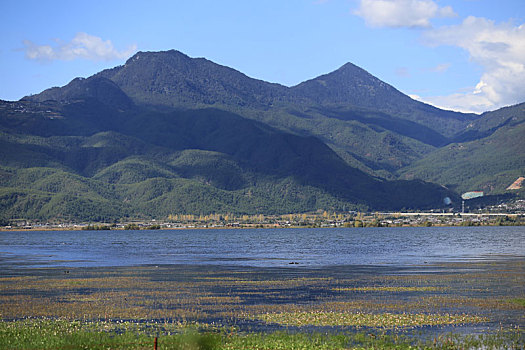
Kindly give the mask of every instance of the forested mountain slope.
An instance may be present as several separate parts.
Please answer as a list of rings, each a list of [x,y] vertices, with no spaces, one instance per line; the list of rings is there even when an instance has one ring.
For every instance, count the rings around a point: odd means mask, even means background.
[[[172,213],[203,213],[224,212],[247,213],[285,213],[323,209],[433,207],[441,205],[444,196],[455,196],[443,187],[416,181],[402,181],[386,182],[351,167],[326,145],[313,137],[290,134],[229,112],[215,109],[183,110],[163,112],[138,108],[128,110],[114,109],[90,96],[83,100],[76,97],[75,101],[38,103],[26,101],[1,103],[0,134],[1,149],[0,154],[1,213],[3,218],[22,218],[89,220],[114,220],[124,217],[164,217]]]
[[[465,131],[456,138],[465,141],[452,143],[431,153],[424,158],[415,162],[409,166],[399,171],[405,179],[416,178],[443,184],[460,192],[478,190],[487,193],[503,193],[507,187],[519,177],[525,175],[525,103],[491,112],[484,113],[481,118],[469,125]]]

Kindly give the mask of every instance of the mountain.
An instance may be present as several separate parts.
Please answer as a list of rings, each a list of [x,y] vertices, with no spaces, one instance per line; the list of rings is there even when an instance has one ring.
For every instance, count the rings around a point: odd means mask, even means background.
[[[465,131],[459,134],[456,138],[458,142],[452,143],[431,153],[400,171],[403,178],[410,179],[416,178],[443,184],[460,192],[464,192],[478,190],[487,193],[503,193],[510,184],[525,173],[525,103],[503,108],[497,111],[484,113],[479,119],[468,125]]]
[[[138,105],[159,109],[166,108],[198,108],[213,107],[227,110],[264,123],[281,130],[305,136],[314,136],[327,144],[348,163],[374,176],[393,179],[397,170],[424,156],[438,147],[448,143],[453,136],[478,117],[474,115],[440,110],[412,99],[363,70],[349,63],[334,72],[303,83],[291,88],[251,78],[231,68],[219,65],[203,58],[191,58],[180,52],[173,50],[162,52],[139,52],[121,66],[103,71],[94,76],[111,80]],[[45,93],[26,98],[35,101],[43,101],[48,98]]]
[[[96,75],[112,80],[129,96],[139,104],[165,105],[174,107],[187,106],[193,107],[197,104],[238,105],[265,107],[281,103],[335,105],[350,106],[378,111],[392,111],[404,117],[414,119],[414,111],[444,119],[451,119],[461,125],[464,119],[475,119],[475,115],[445,111],[414,100],[355,65],[347,63],[333,72],[302,83],[291,88],[251,78],[231,68],[223,66],[202,58],[191,58],[176,50],[161,52],[139,52],[132,57],[122,66],[102,71]]]
[[[382,112],[428,126],[448,137],[464,126],[470,121],[476,119],[476,115],[445,111],[414,100],[355,65],[348,63],[333,72],[305,82],[291,88],[251,78],[231,68],[219,65],[203,58],[191,58],[184,54],[175,50],[163,52],[139,52],[132,57],[122,66],[106,70],[97,75],[113,81],[138,104],[159,105],[174,107],[216,106],[245,107],[266,109],[273,106],[289,106],[315,105],[348,107]]]
[[[125,217],[163,217],[175,213],[283,213],[327,209],[389,210],[434,208],[443,206],[443,198],[450,197],[457,205],[459,196],[443,185],[459,190],[475,178],[476,166],[488,160],[489,153],[494,157],[494,169],[500,169],[509,176],[521,172],[522,153],[514,149],[515,158],[506,157],[509,146],[502,141],[510,135],[517,140],[522,134],[520,109],[504,109],[480,116],[440,110],[412,99],[358,67],[348,63],[333,72],[292,87],[269,83],[251,78],[235,70],[201,58],[192,58],[174,50],[165,52],[139,52],[121,66],[106,70],[85,79],[79,77],[63,87],[49,89],[16,102],[0,102],[0,214],[3,218],[26,217],[45,219],[54,218],[84,220],[115,219]],[[447,149],[487,141],[477,157],[464,156],[474,162],[460,178],[437,166],[446,166]],[[502,147],[490,146],[499,141]],[[500,176],[497,171],[488,175]]]
[[[258,107],[264,107],[288,96],[288,89],[283,86],[253,79],[231,68],[219,65],[203,58],[191,58],[178,51],[172,50],[165,52],[139,52],[132,57],[122,66],[103,71],[97,75],[112,80],[129,96],[138,104],[175,107],[186,107],[193,108],[197,106],[220,105]]]
[[[297,96],[311,100],[320,105],[337,106],[351,106],[368,110],[381,112],[401,119],[405,119],[428,127],[447,137],[454,135],[458,129],[464,127],[467,121],[475,120],[477,116],[442,110],[412,99],[386,83],[373,76],[361,68],[356,66],[351,63],[347,63],[335,71],[330,73],[302,83],[292,88],[293,93]]]
[[[465,129],[453,137],[452,142],[466,142],[481,139],[490,136],[497,131],[503,128],[509,130],[522,124],[524,120],[525,103],[524,103],[513,106],[505,107],[495,111],[483,113],[478,119],[469,123]]]

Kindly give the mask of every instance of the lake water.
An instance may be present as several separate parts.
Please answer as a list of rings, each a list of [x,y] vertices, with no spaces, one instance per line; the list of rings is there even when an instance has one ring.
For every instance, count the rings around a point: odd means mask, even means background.
[[[0,268],[69,266],[74,267],[87,267],[180,264],[201,264],[267,267],[326,267],[340,265],[377,265],[404,266],[416,264],[472,260],[492,260],[525,257],[525,227],[431,227],[427,228],[344,228],[322,229],[232,229],[109,231],[40,231],[0,232]]]
[[[207,264],[267,267],[323,267],[339,265],[406,265],[455,261],[525,257],[525,227],[432,227],[428,228],[345,228],[323,229],[242,229],[107,231],[38,231],[0,232],[0,265],[27,267],[60,266],[82,267],[109,266],[126,266],[156,264]]]

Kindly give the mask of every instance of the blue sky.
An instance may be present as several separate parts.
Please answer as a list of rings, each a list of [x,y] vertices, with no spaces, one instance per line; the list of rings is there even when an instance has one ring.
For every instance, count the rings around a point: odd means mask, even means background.
[[[347,62],[352,62],[412,97],[447,109],[481,112],[525,101],[525,0],[284,0],[246,1],[233,0],[111,1],[2,0],[0,6],[0,99],[17,100],[26,95],[37,93],[49,87],[65,85],[75,77],[87,77],[103,69],[122,64],[135,52],[176,49],[194,57],[203,57],[238,70],[252,77],[291,86],[334,70]]]

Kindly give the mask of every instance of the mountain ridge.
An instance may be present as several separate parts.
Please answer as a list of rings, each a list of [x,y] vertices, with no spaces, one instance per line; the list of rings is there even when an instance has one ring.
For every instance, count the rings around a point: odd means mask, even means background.
[[[417,112],[416,118],[410,117],[412,121],[425,122],[425,113],[430,113],[432,117],[449,120],[454,119],[470,121],[476,119],[475,115],[442,110],[412,99],[388,84],[375,77],[363,69],[349,62],[334,71],[306,81],[291,87],[252,78],[232,68],[217,64],[204,58],[192,58],[176,50],[156,52],[138,52],[126,61],[124,65],[102,71],[94,75],[103,77],[113,81],[129,96],[137,103],[175,107],[195,106],[196,104],[246,106],[266,108],[283,103],[303,104],[339,105],[378,110],[385,112],[392,108],[398,116],[404,118]],[[38,94],[23,99],[43,101]],[[448,129],[464,124],[453,121],[453,125]],[[452,136],[451,130],[446,130],[444,136]]]
[[[477,190],[487,193],[504,193],[509,185],[517,178],[525,173],[525,157],[523,151],[525,147],[525,102],[513,106],[505,107],[499,110],[484,113],[478,120],[469,125],[465,133],[459,135],[458,140],[440,148],[399,171],[401,177],[407,179],[418,178],[434,182],[443,183],[456,190],[462,192]]]
[[[159,110],[178,108],[200,108],[211,107],[224,109],[267,124],[284,131],[321,138],[349,163],[373,175],[388,178],[395,177],[394,172],[406,164],[406,160],[422,156],[430,150],[422,144],[416,146],[415,141],[435,147],[449,143],[453,136],[478,117],[453,112],[443,111],[413,100],[355,65],[348,63],[335,71],[320,77],[336,77],[335,81],[350,80],[345,86],[353,87],[343,94],[347,99],[321,102],[313,98],[309,86],[321,78],[312,79],[292,87],[288,87],[251,78],[236,70],[202,58],[192,58],[176,50],[160,52],[139,52],[130,58],[124,65],[104,70],[85,80],[101,77],[111,80],[138,105]],[[356,127],[366,130],[366,139],[371,143],[379,143],[386,138],[395,138],[401,147],[381,149],[354,147],[361,137],[354,133]],[[386,97],[363,98],[363,92],[356,98],[350,98],[352,90],[357,92],[356,81],[366,81],[369,86],[376,85],[381,86],[389,92]],[[33,101],[44,101],[49,93],[45,92],[24,98]],[[321,124],[323,129],[344,130],[344,135],[328,136],[327,131],[319,132]],[[394,120],[410,122],[402,128],[392,128]],[[389,104],[381,101],[395,100],[399,97],[403,98],[401,102],[389,103],[398,107],[390,109]],[[360,118],[353,118],[355,126],[343,117],[349,113]],[[326,91],[325,95],[339,90],[339,82]],[[357,71],[360,79],[351,79],[352,74],[344,74]],[[421,126],[428,129],[423,132],[416,131]],[[68,94],[67,84],[64,88],[64,95]],[[335,116],[333,110],[342,110]],[[403,130],[412,132],[399,132]]]
[[[286,87],[280,84],[270,83],[252,78],[232,68],[217,64],[204,58],[192,58],[176,50],[160,52],[138,52],[123,65],[109,70],[105,70],[97,74],[103,76],[116,82],[126,93],[137,101],[146,104],[161,104],[173,107],[193,106],[197,103],[210,104],[257,104],[261,106],[270,104],[272,98],[277,98],[277,94],[282,94]],[[143,96],[143,88],[135,84],[136,80],[149,83],[146,88],[151,90],[155,96]],[[129,74],[134,78],[130,82]],[[144,69],[145,65],[149,69]]]

